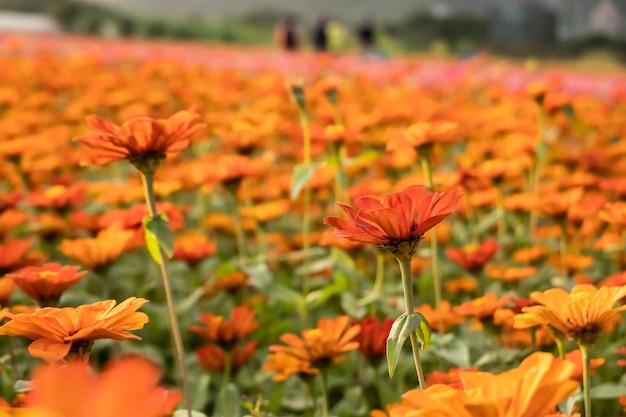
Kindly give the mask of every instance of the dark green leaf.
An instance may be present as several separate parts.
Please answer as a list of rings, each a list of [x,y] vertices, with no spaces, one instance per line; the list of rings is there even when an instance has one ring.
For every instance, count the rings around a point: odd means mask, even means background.
[[[169,226],[169,223],[167,219],[164,215],[157,215],[153,217],[149,216],[144,217],[143,222],[145,229],[149,231],[154,237],[157,240],[158,244],[168,257],[172,257],[174,250],[174,235]]]
[[[430,341],[431,331],[428,323],[422,314],[416,312],[408,314],[404,313],[394,321],[387,342],[387,357],[389,376],[393,377],[397,365],[397,361],[405,342],[410,336],[414,331],[422,343],[422,349],[425,349]]]

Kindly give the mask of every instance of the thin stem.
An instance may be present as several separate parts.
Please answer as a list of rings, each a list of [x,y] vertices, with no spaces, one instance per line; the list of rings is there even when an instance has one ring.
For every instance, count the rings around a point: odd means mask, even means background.
[[[581,351],[583,370],[583,395],[584,401],[585,417],[592,417],[591,408],[591,396],[590,392],[591,388],[590,373],[590,364],[589,351],[588,353],[589,346],[582,344],[579,345]]]
[[[539,112],[537,121],[538,133],[538,142],[536,154],[536,161],[532,176],[530,187],[531,197],[533,202],[536,201],[539,188],[541,175],[543,170],[543,166],[545,162],[545,156],[542,154],[544,145],[545,123],[545,114],[542,107],[540,105],[537,112]],[[538,215],[537,211],[534,207],[530,212],[529,223],[529,231],[528,236],[532,239],[538,224]]]
[[[411,269],[411,257],[397,257],[400,268],[403,287],[406,313],[408,315],[414,313],[414,304],[413,279]],[[417,335],[413,330],[410,335],[411,347],[412,347],[414,363],[418,379],[420,389],[426,389],[426,384],[420,358],[419,353],[420,345],[419,347]]]
[[[502,184],[496,184],[496,197],[497,219],[497,227],[498,241],[501,247],[505,244],[506,231],[506,223],[504,201],[504,193],[503,189]],[[504,256],[504,250],[499,250],[500,256]]]
[[[376,272],[374,284],[373,289],[373,295],[372,293],[374,299],[378,299],[382,291],[382,287],[384,279],[384,255],[381,251],[377,251],[376,258],[377,263],[376,264]]]
[[[321,397],[322,417],[329,417],[328,391],[327,374],[326,370],[322,370],[321,377],[321,390],[322,388]]]
[[[302,238],[303,260],[303,268],[304,272],[302,278],[302,283],[301,287],[303,297],[309,293],[308,272],[310,241],[311,207],[312,193],[310,181],[307,181],[304,187],[303,216],[302,223]],[[311,163],[311,139],[309,121],[307,113],[305,109],[300,109],[300,122],[303,136],[304,154],[304,163],[308,168]],[[304,306],[302,310],[303,321],[306,321],[307,312]]]
[[[235,231],[235,237],[239,256],[239,260],[242,265],[244,265],[246,260],[245,233],[243,227],[243,223],[242,218],[239,212],[239,207],[236,194],[234,193],[229,193],[230,200],[231,204],[231,209],[233,217],[233,223]]]
[[[229,415],[229,411],[231,404],[227,404],[226,399],[226,395],[230,381],[231,376],[232,360],[232,354],[230,350],[224,349],[224,371],[222,377],[222,386],[220,392],[220,400],[219,407],[221,416]]]
[[[565,350],[563,340],[559,337],[555,337],[555,341],[557,346],[558,354],[559,352],[559,357],[561,360],[565,360]]]
[[[176,314],[166,262],[166,255],[162,249],[159,249],[161,260],[159,264],[168,308],[168,316],[171,327],[182,386],[183,395],[188,417],[192,417],[192,403],[189,389],[188,376],[185,364],[185,353],[180,330]],[[154,173],[142,173],[142,178],[146,202],[148,206],[149,215],[153,217],[157,216],[156,207],[156,201],[153,188],[154,182]]]
[[[431,265],[433,276],[433,282],[435,302],[435,310],[438,312],[442,301],[442,283],[439,265],[438,248],[438,241],[436,231],[436,227],[433,227],[430,233]],[[426,179],[426,185],[429,192],[433,192],[433,187],[432,170],[429,161],[425,158],[421,158],[420,160],[425,179]],[[439,336],[443,336],[444,328],[443,317],[438,313],[438,324],[437,328]]]

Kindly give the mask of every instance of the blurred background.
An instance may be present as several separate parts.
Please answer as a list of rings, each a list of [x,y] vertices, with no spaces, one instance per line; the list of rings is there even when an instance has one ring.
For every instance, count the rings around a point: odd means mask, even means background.
[[[621,65],[626,57],[626,0],[308,0],[20,0],[0,0],[0,31],[63,32],[118,38],[142,38],[226,43],[275,47],[281,46],[277,36],[277,25],[289,15],[300,36],[298,49],[309,50],[315,46],[312,31],[317,21],[323,13],[329,38],[327,50],[339,52],[359,51],[357,30],[365,18],[375,30],[377,51],[386,56],[428,53],[464,57],[483,51],[505,56],[565,59],[600,59]]]

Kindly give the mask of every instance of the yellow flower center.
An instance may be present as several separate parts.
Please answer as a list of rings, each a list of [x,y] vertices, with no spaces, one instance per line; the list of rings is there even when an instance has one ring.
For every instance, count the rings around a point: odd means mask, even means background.
[[[66,187],[61,185],[57,185],[47,189],[44,193],[46,197],[52,198],[57,197],[61,195],[66,191]]]
[[[321,330],[319,329],[312,329],[304,332],[304,338],[307,340],[317,339],[321,338],[323,334]]]
[[[42,278],[49,278],[58,276],[58,272],[52,271],[41,271],[38,275]]]

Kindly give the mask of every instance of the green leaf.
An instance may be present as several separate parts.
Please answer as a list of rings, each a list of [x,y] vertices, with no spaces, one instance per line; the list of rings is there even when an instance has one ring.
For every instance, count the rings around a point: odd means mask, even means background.
[[[161,214],[157,214],[155,217],[147,216],[143,218],[143,225],[146,231],[146,243],[148,243],[148,250],[157,263],[161,264],[155,257],[153,253],[154,248],[150,250],[150,241],[153,247],[156,239],[157,246],[161,248],[170,259],[174,253],[174,234],[170,228],[169,222],[165,216]],[[158,260],[162,257],[159,255]]]
[[[295,166],[293,170],[292,177],[290,197],[292,200],[296,200],[304,186],[305,186],[315,171],[315,165],[310,163],[306,164],[299,164]]]
[[[404,313],[394,321],[387,342],[387,357],[389,376],[393,377],[397,365],[397,361],[405,342],[414,331],[422,343],[422,349],[426,348],[430,341],[431,333],[430,327],[427,321],[421,313],[414,312],[409,314]]]
[[[604,383],[599,385],[593,386],[590,391],[591,397],[595,399],[612,399],[620,397],[626,395],[626,386],[610,383]]]
[[[147,229],[149,228],[144,227],[146,244],[149,252],[152,258],[157,264],[161,265],[163,261],[162,262],[161,252],[157,238]]]
[[[218,403],[216,409],[220,412],[215,416],[224,417],[240,417],[241,414],[239,405],[240,397],[241,396],[238,387],[234,383],[230,383],[227,385],[222,387],[220,391],[219,396]]]
[[[191,309],[195,306],[202,297],[204,293],[204,288],[196,288],[193,292],[183,299],[178,302],[175,307],[176,311],[179,316],[184,316],[190,313]]]

